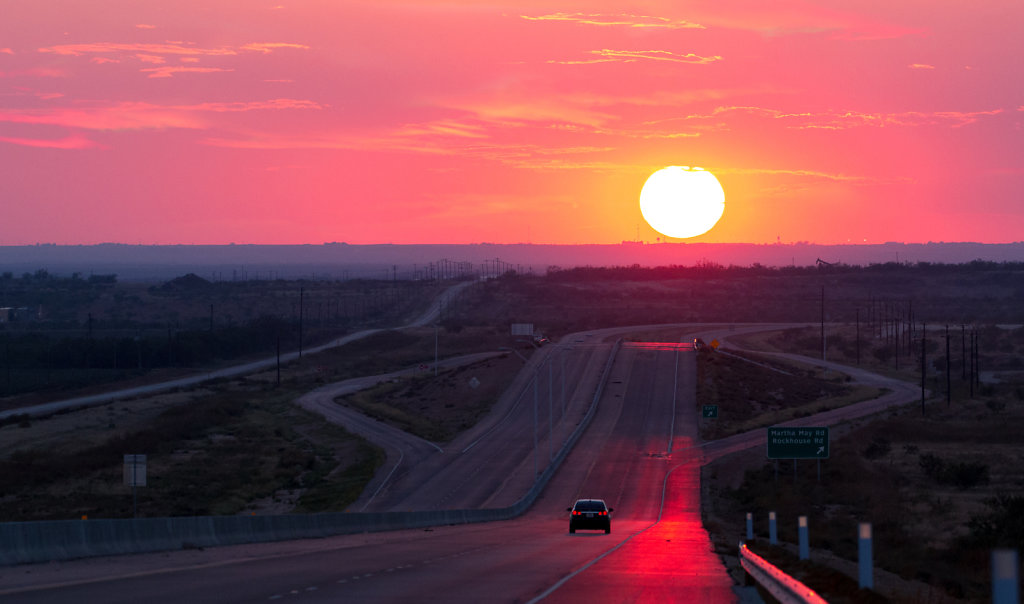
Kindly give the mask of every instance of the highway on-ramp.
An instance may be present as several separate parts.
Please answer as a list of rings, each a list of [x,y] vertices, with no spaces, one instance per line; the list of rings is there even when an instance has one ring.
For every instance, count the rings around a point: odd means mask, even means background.
[[[288,363],[301,357],[300,350],[282,353],[279,358],[275,356],[171,380],[78,397],[0,411],[0,420],[15,416],[43,416],[63,411],[104,404],[114,401],[144,396],[180,388],[190,388],[208,381],[250,374],[274,367],[279,363]],[[422,314],[403,327],[423,327],[436,322],[440,316],[442,304],[473,283],[466,281],[451,286],[438,296]],[[383,330],[381,329],[368,329],[352,333],[325,343],[304,349],[301,354],[314,354],[328,349],[345,345]]]
[[[18,580],[0,577],[0,594],[24,602],[255,602],[526,602],[538,599],[548,602],[603,601],[734,602],[731,582],[700,524],[698,479],[699,465],[693,395],[695,353],[682,346],[651,348],[626,345],[617,356],[592,423],[529,512],[512,521],[367,535],[353,535],[312,541],[164,554],[162,565],[150,555],[64,564],[69,572],[53,570],[37,589],[17,590]],[[611,534],[583,531],[569,535],[567,507],[578,497],[605,498],[614,509]],[[481,472],[474,481],[495,488],[508,477]],[[576,351],[606,350],[607,343],[588,347],[581,343]],[[420,489],[433,490],[451,477],[444,476]],[[501,430],[521,430],[523,426],[505,426]]]
[[[695,393],[695,354],[689,346],[674,344],[646,345],[625,343],[616,356],[591,423],[529,512],[512,521],[334,537],[327,539],[221,548],[19,567],[0,573],[0,598],[20,602],[424,602],[696,602],[731,602],[739,598],[699,519],[699,467],[710,459],[763,443],[763,429],[706,444],[698,442]],[[543,397],[533,398],[535,380],[549,370],[557,384],[562,355],[578,391],[567,396],[564,415],[550,396],[550,433],[557,439],[580,419],[610,346],[611,329],[545,349],[487,421],[440,451],[428,442],[418,454],[421,463],[400,470],[373,496],[360,501],[372,509],[426,509],[504,503],[502,498],[524,490],[545,458]],[[611,532],[568,532],[567,506],[580,497],[605,499],[614,509]],[[910,392],[906,387],[883,402],[872,401],[800,420],[820,426],[873,412],[886,405],[907,402]],[[476,457],[490,462],[464,466]],[[518,435],[506,442],[501,435]],[[506,459],[493,455],[504,450]]]

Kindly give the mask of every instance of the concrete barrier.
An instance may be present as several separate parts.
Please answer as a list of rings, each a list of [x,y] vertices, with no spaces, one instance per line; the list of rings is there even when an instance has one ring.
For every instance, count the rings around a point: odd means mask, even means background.
[[[529,509],[593,418],[620,344],[621,340],[613,347],[586,415],[530,490],[516,503],[506,508],[404,512],[299,514],[254,516],[210,516],[122,519],[74,520],[0,523],[0,566],[90,557],[310,538],[319,538],[337,535],[506,520],[517,517]]]

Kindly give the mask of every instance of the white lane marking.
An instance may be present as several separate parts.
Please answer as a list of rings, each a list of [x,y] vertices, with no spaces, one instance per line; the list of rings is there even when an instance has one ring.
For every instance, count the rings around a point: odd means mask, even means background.
[[[387,484],[391,477],[400,466],[404,458],[404,453],[400,448],[399,450],[400,455],[399,459],[391,470],[383,480],[373,494],[362,507],[359,511],[364,511],[366,508],[375,498],[383,488]]]
[[[271,600],[281,599],[282,597],[281,595],[277,594],[269,597],[270,601]]]
[[[496,423],[477,439],[465,447],[460,453],[465,454],[490,435],[494,431],[505,423],[513,414],[517,410],[522,399],[528,390],[528,386],[533,383],[531,381],[524,387],[516,401],[511,407],[504,417]]]
[[[310,586],[305,589],[306,592],[310,592],[315,591],[318,589],[316,586]]]
[[[633,538],[644,533],[660,523],[664,508],[668,480],[671,474],[677,469],[689,462],[683,462],[668,470],[663,481],[663,488],[661,502],[657,519],[652,524],[640,531],[633,534],[575,571],[567,575],[536,597],[526,604],[535,604],[544,599],[571,579],[598,562],[605,557],[619,549]]]

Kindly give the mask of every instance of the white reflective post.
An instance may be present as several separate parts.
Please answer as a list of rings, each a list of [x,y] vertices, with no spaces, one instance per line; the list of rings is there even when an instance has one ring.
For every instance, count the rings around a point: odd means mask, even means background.
[[[806,516],[798,516],[798,529],[799,559],[804,560],[809,559],[809,543],[808,524]]]
[[[873,589],[873,572],[872,549],[872,529],[870,523],[859,523],[858,553],[858,568],[859,588]]]
[[[773,511],[769,513],[769,541],[771,545],[775,545],[778,543],[777,536],[777,531],[776,512]]]
[[[992,566],[993,604],[1019,604],[1018,558],[1017,550],[1007,549],[1000,549],[992,551]]]
[[[746,538],[749,542],[753,540],[753,526],[752,513],[748,512],[746,515]]]

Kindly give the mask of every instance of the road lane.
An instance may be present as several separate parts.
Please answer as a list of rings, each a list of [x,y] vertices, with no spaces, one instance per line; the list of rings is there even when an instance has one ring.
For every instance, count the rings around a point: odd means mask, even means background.
[[[172,380],[112,391],[0,411],[0,420],[13,416],[27,415],[34,417],[49,415],[57,412],[104,404],[118,400],[134,398],[180,388],[190,388],[207,381],[256,373],[276,366],[279,358],[275,356]],[[403,327],[420,327],[432,324],[438,320],[443,303],[454,296],[473,283],[468,281],[453,285],[440,294],[421,315]],[[326,343],[304,349],[303,354],[314,354],[328,349],[345,345],[384,330],[382,329],[367,329],[332,340]],[[280,363],[290,362],[299,358],[301,354],[297,350],[280,354]]]
[[[144,597],[149,602],[247,602],[283,600],[310,602],[482,602],[524,602],[537,597],[564,578],[600,558],[583,573],[600,572],[603,561],[634,550],[632,542],[645,543],[643,551],[661,546],[657,540],[639,538],[658,521],[665,475],[673,461],[667,456],[673,404],[684,405],[688,399],[668,390],[694,387],[675,380],[676,358],[693,360],[693,353],[625,349],[613,367],[614,382],[606,390],[591,425],[531,510],[518,520],[480,525],[438,527],[429,531],[405,531],[362,545],[357,535],[317,541],[315,551],[169,571],[18,593],[18,602],[130,602]],[[600,496],[607,492],[615,511],[612,534],[583,531],[569,536],[566,508],[578,495]],[[680,540],[693,529],[700,535],[699,514],[695,530],[687,521],[669,529]],[[563,598],[573,590],[571,579],[548,598]],[[714,582],[728,581],[721,563]],[[684,593],[665,601],[692,601]],[[649,581],[663,581],[659,575],[649,574]],[[702,585],[711,578],[688,579]],[[676,421],[685,434],[686,421]],[[695,421],[692,407],[686,415]]]
[[[257,559],[243,559],[58,588],[18,592],[16,602],[137,601],[140,592],[153,602],[256,601],[358,602],[485,601],[525,602],[540,598],[545,602],[599,601],[735,601],[730,582],[701,525],[699,513],[699,466],[712,458],[763,443],[764,429],[703,445],[697,442],[694,353],[625,347],[617,359],[592,424],[529,512],[518,520],[482,525],[438,527],[431,531],[404,531],[376,536],[349,536],[291,544],[297,553]],[[611,535],[591,531],[568,535],[566,507],[578,496],[606,497],[614,509]],[[877,407],[868,400],[857,413],[865,413]],[[134,559],[126,558],[120,572],[126,573]],[[801,420],[821,426],[819,415]],[[0,598],[8,583],[0,576]]]
[[[698,439],[694,389],[696,370],[695,353],[666,346],[655,349],[623,347],[621,363],[631,365],[619,417],[604,452],[585,482],[584,490],[596,497],[613,485],[613,533],[622,520],[648,522],[648,527],[582,572],[571,577],[544,597],[543,602],[735,602],[737,597],[722,561],[713,553],[711,543],[700,519],[700,450],[694,447]],[[668,453],[670,441],[675,452]],[[673,416],[675,430],[670,434]]]

